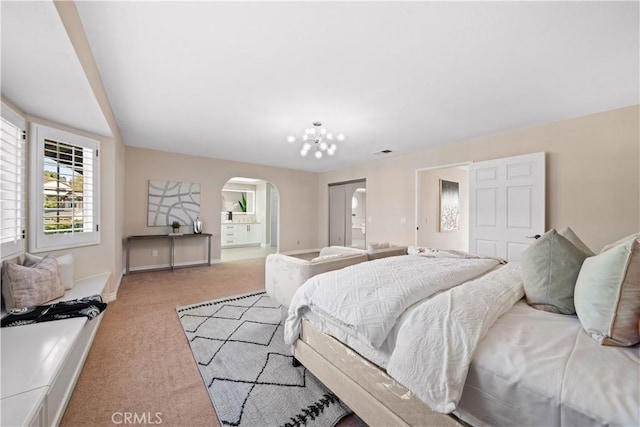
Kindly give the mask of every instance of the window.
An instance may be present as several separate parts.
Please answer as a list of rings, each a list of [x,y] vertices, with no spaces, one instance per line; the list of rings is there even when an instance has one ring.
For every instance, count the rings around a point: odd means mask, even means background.
[[[98,168],[99,142],[94,140],[39,124],[33,123],[31,127],[32,158],[31,179],[31,219],[34,238],[30,240],[30,250],[34,252],[100,243],[98,216],[99,209]]]
[[[26,167],[24,131],[25,125],[24,119],[6,105],[2,103],[1,120],[0,163],[1,188],[0,197],[0,254],[3,259],[15,257],[23,253],[26,227]]]

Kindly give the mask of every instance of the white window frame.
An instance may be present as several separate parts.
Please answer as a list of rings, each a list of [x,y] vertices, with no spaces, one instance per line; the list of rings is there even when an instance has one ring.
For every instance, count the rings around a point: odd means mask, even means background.
[[[16,158],[7,159],[18,169],[18,174],[15,178],[13,191],[9,198],[2,197],[2,208],[3,212],[0,215],[6,215],[5,210],[14,211],[11,215],[14,220],[13,240],[0,243],[0,256],[3,260],[6,259],[14,258],[24,253],[24,245],[27,219],[26,218],[26,201],[27,173],[26,142],[24,138],[24,133],[26,125],[25,119],[14,110],[4,103],[1,103],[1,118],[18,128],[19,132],[18,146],[16,147],[18,151]],[[10,208],[6,209],[11,202],[17,203]],[[0,152],[2,158],[8,154]]]
[[[100,142],[86,137],[37,123],[30,123],[30,145],[31,160],[30,189],[30,223],[31,237],[29,241],[29,250],[36,253],[54,250],[100,244],[100,194],[99,179],[100,173],[99,156]],[[91,149],[93,153],[93,179],[92,183],[93,193],[93,213],[92,217],[93,225],[93,231],[89,232],[85,231],[78,233],[54,234],[44,234],[44,219],[45,215],[43,199],[44,195],[44,154],[45,140],[52,140]]]

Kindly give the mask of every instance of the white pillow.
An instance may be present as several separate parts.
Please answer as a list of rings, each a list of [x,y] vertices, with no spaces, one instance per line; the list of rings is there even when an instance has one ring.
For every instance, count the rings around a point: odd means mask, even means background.
[[[58,264],[58,271],[60,278],[62,284],[66,290],[72,289],[74,286],[74,259],[73,254],[69,253],[56,257]],[[44,258],[29,253],[25,253],[25,257],[23,262],[23,266],[32,267]]]
[[[595,340],[603,345],[624,346],[631,346],[640,342],[640,335],[638,329],[638,324],[640,320],[640,235],[636,234],[620,242],[597,255],[586,259],[580,271],[575,288],[575,306],[578,317],[585,331]]]

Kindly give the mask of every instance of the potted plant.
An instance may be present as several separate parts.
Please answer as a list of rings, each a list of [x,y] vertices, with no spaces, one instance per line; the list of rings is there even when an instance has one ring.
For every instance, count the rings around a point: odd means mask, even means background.
[[[241,193],[241,199],[238,203],[242,212],[245,213],[247,212],[247,206],[246,193],[242,192],[244,193]]]
[[[173,221],[171,225],[173,230],[174,235],[175,234],[179,233],[180,227],[180,223],[177,221]]]

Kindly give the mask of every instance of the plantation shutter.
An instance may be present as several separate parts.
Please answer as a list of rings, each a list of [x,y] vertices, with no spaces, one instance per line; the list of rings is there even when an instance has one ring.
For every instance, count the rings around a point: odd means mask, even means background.
[[[45,213],[44,226],[45,235],[93,232],[94,224],[93,214],[94,210],[93,205],[94,191],[93,184],[94,170],[92,149],[49,139],[45,139],[44,146],[43,200]]]
[[[34,123],[31,130],[31,136],[34,152],[32,164],[33,170],[31,203],[34,208],[33,227],[35,239],[30,239],[30,251],[40,251],[65,248],[99,243],[98,204],[98,164],[99,142],[76,134]]]
[[[24,241],[26,229],[26,167],[24,130],[26,122],[16,112],[2,103],[1,122],[0,165],[1,192],[0,197],[0,255],[3,259],[10,258],[20,255],[24,250]]]

